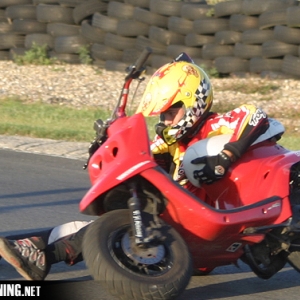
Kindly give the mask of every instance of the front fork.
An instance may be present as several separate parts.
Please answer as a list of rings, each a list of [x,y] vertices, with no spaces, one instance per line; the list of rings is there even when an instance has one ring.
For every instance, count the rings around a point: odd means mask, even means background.
[[[137,246],[144,246],[149,243],[158,238],[159,238],[160,234],[156,229],[161,227],[157,217],[156,209],[154,210],[149,223],[149,214],[145,215],[141,209],[141,201],[138,196],[136,184],[134,181],[130,185],[131,198],[128,201],[128,206],[130,215],[132,232],[134,237],[134,241]],[[151,226],[146,227],[146,223],[150,225]]]

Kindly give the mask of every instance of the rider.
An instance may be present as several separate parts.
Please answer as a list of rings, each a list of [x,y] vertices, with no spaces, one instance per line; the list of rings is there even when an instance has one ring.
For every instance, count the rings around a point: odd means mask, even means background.
[[[210,112],[213,101],[213,92],[211,83],[205,71],[195,64],[186,54],[182,53],[174,61],[159,68],[150,79],[137,112],[142,112],[145,116],[160,115],[160,120],[156,127],[156,135],[151,147],[156,162],[170,174],[175,180],[200,197],[205,197],[205,188],[196,188],[187,182],[183,172],[182,163],[183,156],[188,146],[200,140],[217,135],[232,133],[232,138],[218,155],[195,159],[194,164],[205,163],[204,167],[195,174],[201,183],[210,184],[217,180],[221,179],[230,167],[232,163],[239,159],[252,143],[262,134],[266,131],[269,126],[267,115],[259,108],[252,105],[243,105],[225,114],[219,114]],[[59,232],[54,241],[50,242],[49,237],[57,228],[44,232],[28,235],[0,238],[0,255],[12,265],[25,279],[42,280],[47,276],[52,264],[63,261],[72,265],[82,260],[81,251],[81,244],[84,233],[88,226],[82,226],[79,230],[73,229],[68,235]],[[61,228],[68,227],[68,224],[62,224]]]
[[[142,112],[144,116],[160,115],[160,121],[156,126],[156,136],[152,144],[151,149],[157,163],[170,173],[174,180],[180,183],[200,198],[213,205],[206,197],[205,188],[200,189],[187,183],[182,164],[183,157],[187,148],[195,142],[218,135],[227,134],[232,134],[230,141],[224,145],[224,149],[217,155],[198,158],[191,163],[197,164],[204,163],[205,167],[197,172],[197,176],[200,183],[210,184],[223,177],[232,163],[242,156],[242,155],[255,140],[269,128],[269,122],[267,116],[261,109],[253,105],[243,105],[225,114],[220,114],[210,111],[213,101],[213,92],[211,83],[206,73],[189,58],[186,54],[182,53],[171,63],[165,65],[158,69],[150,79],[137,112]]]

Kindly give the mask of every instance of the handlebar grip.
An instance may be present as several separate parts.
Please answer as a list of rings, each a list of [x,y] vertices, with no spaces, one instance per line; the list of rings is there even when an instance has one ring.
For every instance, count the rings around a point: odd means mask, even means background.
[[[152,48],[150,47],[146,47],[143,51],[140,56],[134,64],[135,70],[139,70],[143,65],[146,61],[152,52]]]

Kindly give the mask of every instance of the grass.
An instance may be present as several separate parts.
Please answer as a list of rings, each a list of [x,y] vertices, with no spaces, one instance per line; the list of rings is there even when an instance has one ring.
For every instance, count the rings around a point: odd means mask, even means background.
[[[0,99],[0,112],[1,116],[0,123],[0,134],[9,135],[17,135],[42,138],[48,138],[57,140],[78,141],[85,142],[89,141],[94,137],[93,122],[98,119],[106,120],[110,116],[110,112],[95,108],[87,108],[79,109],[52,104],[36,103],[26,103],[16,98]],[[149,122],[153,129],[155,120],[151,119]],[[152,136],[154,133],[152,129]]]
[[[94,108],[89,108],[79,109],[52,104],[36,103],[27,103],[15,98],[7,98],[0,100],[0,134],[5,135],[17,135],[44,138],[48,138],[58,140],[88,142],[94,138],[93,122],[99,118],[105,120],[110,116],[110,112]],[[300,149],[300,140],[298,132],[291,132],[287,131],[284,135],[280,142],[284,146],[292,150]],[[147,118],[150,137],[154,137],[154,126],[157,122],[157,118]],[[219,111],[215,106],[214,111]]]

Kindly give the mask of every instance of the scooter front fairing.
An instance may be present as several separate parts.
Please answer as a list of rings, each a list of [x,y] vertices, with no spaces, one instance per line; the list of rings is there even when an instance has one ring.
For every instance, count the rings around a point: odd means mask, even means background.
[[[146,169],[158,166],[154,161],[150,149],[146,123],[142,114],[137,114],[130,117],[125,117],[119,118],[112,123],[108,130],[108,138],[104,144],[94,153],[89,162],[88,169],[92,186],[80,203],[80,211],[87,214],[95,215],[99,214],[99,210],[94,210],[94,200],[107,191]]]

